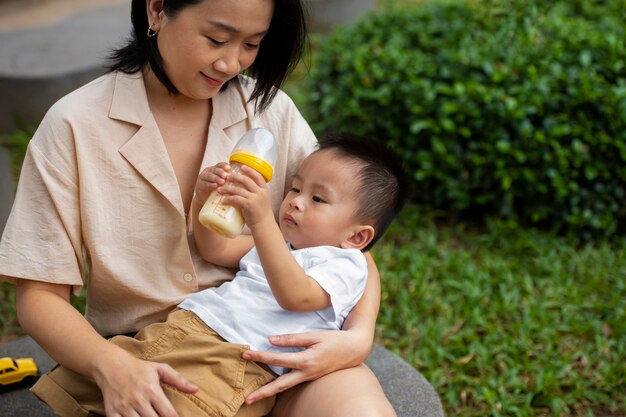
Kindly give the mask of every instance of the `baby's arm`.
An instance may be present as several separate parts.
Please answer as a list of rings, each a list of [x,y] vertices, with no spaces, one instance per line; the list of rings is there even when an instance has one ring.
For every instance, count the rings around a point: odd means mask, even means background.
[[[227,204],[236,205],[242,209],[246,223],[250,229],[266,276],[275,298],[281,307],[290,311],[314,311],[326,308],[331,305],[330,296],[315,280],[307,275],[291,254],[286,245],[271,208],[270,196],[263,178],[255,171],[244,166],[241,171],[246,175],[234,174],[228,180],[238,184],[234,186],[228,185],[221,190],[229,196],[223,201]]]
[[[190,210],[192,218],[192,226],[195,243],[199,253],[205,261],[221,266],[232,268],[237,268],[240,260],[252,247],[254,243],[252,237],[248,235],[241,235],[233,239],[227,238],[209,230],[199,222],[198,215],[212,191],[213,191],[219,186],[224,184],[230,168],[227,163],[218,163],[217,165],[204,169],[199,176],[197,181],[192,205]]]

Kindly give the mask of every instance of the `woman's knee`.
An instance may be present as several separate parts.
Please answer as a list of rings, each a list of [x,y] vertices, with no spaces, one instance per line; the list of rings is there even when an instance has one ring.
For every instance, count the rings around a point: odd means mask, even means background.
[[[335,409],[332,415],[338,417],[397,417],[396,413],[391,405],[384,396],[381,398],[361,396],[357,398],[351,398],[346,401]]]
[[[311,382],[297,386],[280,395],[271,417],[316,417],[322,415],[328,417],[396,417],[396,413],[384,393],[376,377],[371,370],[364,365],[353,368],[338,371]]]

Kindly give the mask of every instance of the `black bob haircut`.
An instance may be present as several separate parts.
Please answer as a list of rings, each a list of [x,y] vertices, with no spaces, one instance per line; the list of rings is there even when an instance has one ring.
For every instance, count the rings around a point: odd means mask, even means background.
[[[317,151],[331,150],[337,153],[338,158],[345,158],[348,162],[354,164],[355,170],[354,176],[358,179],[359,185],[355,192],[358,199],[358,206],[355,216],[365,223],[371,223],[375,230],[375,235],[372,241],[362,250],[367,251],[380,239],[395,217],[412,197],[412,179],[406,170],[402,158],[379,139],[365,137],[347,132],[328,133],[320,138]]]
[[[256,111],[261,112],[269,105],[288,76],[298,64],[305,50],[307,34],[306,16],[301,0],[274,0],[274,11],[269,30],[260,45],[257,57],[251,67],[246,70],[246,74],[256,79],[256,84],[249,101],[257,100]],[[114,50],[109,56],[109,69],[130,73],[138,72],[147,64],[171,94],[179,93],[164,71],[162,58],[157,45],[157,36],[151,37],[146,36],[149,25],[146,8],[146,0],[132,0],[131,9],[131,17],[132,29],[130,38],[124,46]],[[178,13],[185,8],[209,0],[164,0],[163,5],[164,13],[170,18],[175,18]],[[221,88],[226,89],[232,79]]]

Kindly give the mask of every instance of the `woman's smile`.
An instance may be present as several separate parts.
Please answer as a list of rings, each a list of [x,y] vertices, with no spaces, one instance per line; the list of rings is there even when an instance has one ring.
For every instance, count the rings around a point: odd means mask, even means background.
[[[215,87],[220,87],[223,85],[224,81],[219,80],[206,75],[202,73],[201,72],[202,75],[210,86]]]

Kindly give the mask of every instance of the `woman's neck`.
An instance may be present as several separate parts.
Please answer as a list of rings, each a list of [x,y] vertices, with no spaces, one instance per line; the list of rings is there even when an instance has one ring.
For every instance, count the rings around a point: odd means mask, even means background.
[[[165,123],[169,125],[177,125],[182,128],[197,125],[199,121],[206,121],[209,114],[210,105],[208,100],[203,100],[193,99],[180,94],[172,94],[167,89],[155,75],[151,70],[144,70],[144,79],[149,106],[154,116],[158,123]]]

